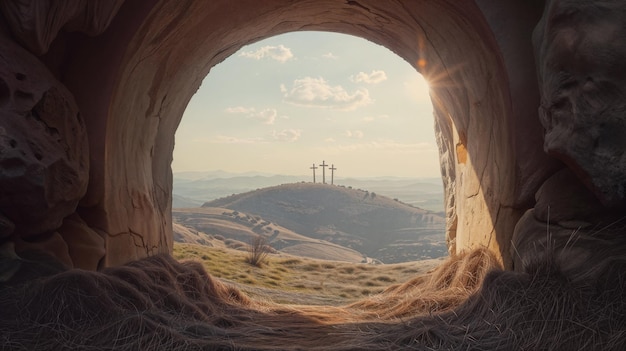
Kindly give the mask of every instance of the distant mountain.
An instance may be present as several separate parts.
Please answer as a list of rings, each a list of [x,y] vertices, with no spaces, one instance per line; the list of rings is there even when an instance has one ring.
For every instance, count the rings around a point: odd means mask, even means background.
[[[253,171],[237,173],[220,170],[215,170],[213,171],[191,171],[175,172],[173,177],[182,180],[198,180],[202,179],[206,180],[218,178],[247,177],[252,176],[273,176],[273,174],[266,173]]]
[[[250,175],[246,176],[238,176],[222,178],[212,178],[212,176],[204,176],[198,179],[180,178],[174,177],[173,186],[173,194],[189,199],[204,202],[223,197],[228,195],[241,193],[260,188],[286,183],[292,183],[302,181],[306,177],[273,175],[273,176]]]
[[[202,205],[202,201],[197,200],[184,197],[179,195],[173,194],[172,197],[172,207],[175,208],[185,208],[198,207]]]
[[[336,184],[375,192],[391,198],[396,198],[407,204],[426,209],[443,214],[444,210],[443,195],[443,186],[441,178],[424,178],[420,179],[408,178],[404,178],[383,177],[381,178],[371,178],[357,179],[353,178],[337,179]]]
[[[345,187],[310,183],[295,183],[265,188],[206,202],[203,207],[218,207],[247,213],[277,224],[295,233],[316,239],[328,241],[358,251],[367,256],[389,263],[401,262],[429,258],[436,258],[447,254],[444,232],[445,220],[443,216],[434,212],[414,207],[373,192]]]

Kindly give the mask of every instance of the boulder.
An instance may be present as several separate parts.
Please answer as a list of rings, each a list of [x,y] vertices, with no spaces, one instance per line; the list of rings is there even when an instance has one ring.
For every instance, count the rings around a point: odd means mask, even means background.
[[[6,236],[9,231],[23,238],[51,231],[60,227],[63,219],[75,210],[79,201],[86,191],[89,170],[87,138],[84,123],[72,95],[48,70],[38,59],[11,40],[6,34],[0,32],[0,84],[0,106],[2,106],[0,122],[0,199],[1,233]]]
[[[626,61],[626,22],[624,15],[626,8],[623,2],[604,2],[599,6],[594,2],[580,1],[550,1],[534,33],[533,40],[537,57],[541,98],[539,110],[540,120],[545,129],[544,148],[547,153],[565,162],[578,176],[581,181],[593,191],[606,207],[612,208],[626,206],[626,105],[626,71],[623,66]]]

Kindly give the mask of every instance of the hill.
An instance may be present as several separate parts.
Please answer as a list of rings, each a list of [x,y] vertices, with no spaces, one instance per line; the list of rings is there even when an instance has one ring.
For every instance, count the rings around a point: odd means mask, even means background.
[[[277,252],[318,259],[350,262],[355,263],[368,262],[367,258],[357,251],[322,240],[315,239],[301,235],[274,223],[265,220],[258,216],[252,216],[248,214],[223,208],[201,207],[203,208],[173,209],[174,225],[174,238],[176,242],[181,243],[199,244],[209,246],[215,242],[214,238],[223,241],[227,247],[233,249],[246,250],[252,238],[260,235],[266,238],[269,245]]]
[[[173,207],[178,208],[200,206],[202,203],[233,194],[237,194],[280,184],[295,183],[310,179],[310,175],[293,176],[285,175],[273,175],[256,172],[240,173],[232,173],[221,171],[214,171],[210,172],[177,172],[173,174],[173,190],[174,198]],[[351,178],[335,177],[335,184],[357,188],[366,189],[393,198],[397,198],[406,203],[422,208],[438,212],[444,211],[442,182],[440,178],[407,178],[397,177]],[[197,205],[190,206],[190,202],[197,202]]]
[[[294,233],[315,239],[322,240],[355,250],[365,255],[379,260],[385,263],[392,263],[440,257],[447,254],[444,233],[445,220],[440,214],[407,205],[401,202],[368,191],[324,184],[296,183],[270,187],[219,199],[205,203],[203,207],[225,208],[246,213],[280,225]]]

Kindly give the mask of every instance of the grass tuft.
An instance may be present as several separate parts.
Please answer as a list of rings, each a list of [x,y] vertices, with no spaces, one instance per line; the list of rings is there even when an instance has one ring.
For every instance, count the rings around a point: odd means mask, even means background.
[[[248,254],[246,258],[246,262],[252,265],[261,268],[266,262],[266,260],[271,248],[267,243],[267,241],[264,237],[260,236],[254,236],[251,241],[248,248]]]

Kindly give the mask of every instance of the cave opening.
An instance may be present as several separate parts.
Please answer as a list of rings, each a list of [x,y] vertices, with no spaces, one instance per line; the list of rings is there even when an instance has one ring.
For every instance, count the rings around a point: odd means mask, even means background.
[[[399,3],[384,9],[374,4],[366,9],[351,3],[334,3],[306,6],[266,5],[258,16],[251,8],[223,4],[215,8],[194,3],[188,7],[171,3],[159,3],[158,9],[150,12],[151,19],[131,42],[132,49],[124,56],[122,73],[115,82],[107,124],[105,166],[95,162],[91,169],[103,169],[103,175],[92,176],[87,197],[102,200],[92,213],[100,219],[103,232],[116,234],[106,236],[107,253],[103,265],[110,266],[155,253],[171,251],[171,168],[175,131],[190,100],[211,68],[248,44],[280,34],[296,31],[325,31],[353,35],[385,47],[413,66],[429,81],[434,113],[446,211],[446,242],[451,252],[457,253],[477,247],[486,247],[500,255],[503,263],[509,264],[510,235],[520,212],[515,205],[517,199],[515,159],[519,159],[511,142],[512,122],[510,98],[505,83],[495,77],[508,75],[494,38],[488,34],[488,24],[483,18],[478,7],[469,5],[460,12],[453,3],[419,4],[408,8]],[[166,13],[194,14],[189,20],[177,22],[177,31],[164,33],[158,29],[159,23],[172,21]],[[222,11],[229,13],[237,7],[236,22],[227,25],[204,20]],[[145,206],[126,206],[124,213],[114,209],[121,203],[151,203],[153,210]],[[136,157],[113,157],[124,153],[132,143]],[[129,115],[145,115],[146,119],[127,119]],[[98,126],[88,126],[88,131],[99,134]],[[142,240],[137,249],[137,237],[134,233],[141,233]],[[464,21],[474,15],[480,20]],[[101,149],[94,148],[96,156]]]
[[[272,262],[279,262],[285,255],[293,261],[302,256],[307,264],[284,266],[294,272],[303,269],[295,280],[283,282],[281,271],[273,272],[274,281],[244,264],[246,256],[239,251],[239,262],[225,260],[222,267],[205,263],[210,272],[218,277],[245,284],[256,283],[283,290],[306,287],[319,295],[337,297],[335,302],[381,291],[391,283],[410,279],[414,273],[432,268],[448,255],[440,167],[433,125],[433,110],[427,83],[414,67],[387,49],[358,37],[338,33],[306,31],[282,34],[245,46],[211,69],[187,107],[177,131],[173,163],[173,215],[174,251],[178,258],[209,259],[219,262],[220,253],[200,253],[207,250],[236,250],[245,252],[254,237],[263,238],[272,249]],[[410,262],[414,265],[396,265],[367,280],[367,272],[374,274],[374,267],[363,268],[360,281],[341,276],[356,268],[347,264],[376,263],[397,264]],[[324,267],[307,281],[303,276],[317,266]],[[340,288],[335,280],[353,281]],[[321,159],[329,164],[322,172]],[[246,273],[233,272],[235,266]]]
[[[587,250],[599,264],[584,263],[569,270],[550,253],[513,272],[497,268],[511,268],[510,246],[513,230],[524,212],[536,205],[533,195],[556,170],[543,153],[541,127],[537,121],[538,87],[530,37],[545,2],[442,1],[349,1],[321,0],[283,1],[152,1],[114,3],[120,10],[107,31],[93,38],[86,36],[66,37],[44,58],[24,52],[49,44],[42,31],[54,38],[58,23],[92,34],[82,15],[89,18],[99,11],[52,11],[52,28],[8,23],[14,29],[26,29],[25,35],[3,36],[3,43],[12,49],[0,51],[19,69],[7,75],[4,106],[16,95],[28,114],[43,93],[54,100],[38,105],[36,112],[44,112],[65,97],[75,98],[80,115],[84,117],[89,146],[75,148],[89,159],[88,189],[46,215],[46,230],[32,229],[35,234],[46,232],[51,241],[34,243],[53,253],[66,252],[68,262],[78,265],[80,256],[92,256],[88,263],[100,262],[99,270],[68,269],[7,255],[2,258],[44,276],[2,289],[0,328],[6,345],[23,349],[78,349],[83,348],[152,349],[244,349],[404,350],[408,348],[476,349],[530,349],[623,348],[624,301],[623,256],[609,241],[602,244],[605,250]],[[187,104],[211,68],[247,44],[279,34],[304,30],[323,30],[355,35],[386,47],[411,64],[429,80],[439,144],[446,206],[446,241],[452,254],[448,262],[433,271],[346,306],[283,306],[247,296],[207,274],[199,264],[172,260],[171,169],[174,134]],[[32,102],[13,83],[29,81],[33,77],[41,78]],[[28,16],[21,10],[6,16],[7,1],[1,4],[7,20]],[[89,232],[96,240],[86,243],[70,235]],[[74,224],[59,228],[56,222],[70,216]],[[19,75],[24,64],[40,74]],[[546,2],[546,11],[570,3]],[[531,234],[544,235],[545,222],[539,231],[527,226]],[[528,236],[531,250],[541,243]],[[35,13],[47,15],[47,8],[36,7]],[[52,6],[62,6],[66,3],[48,2]]]

